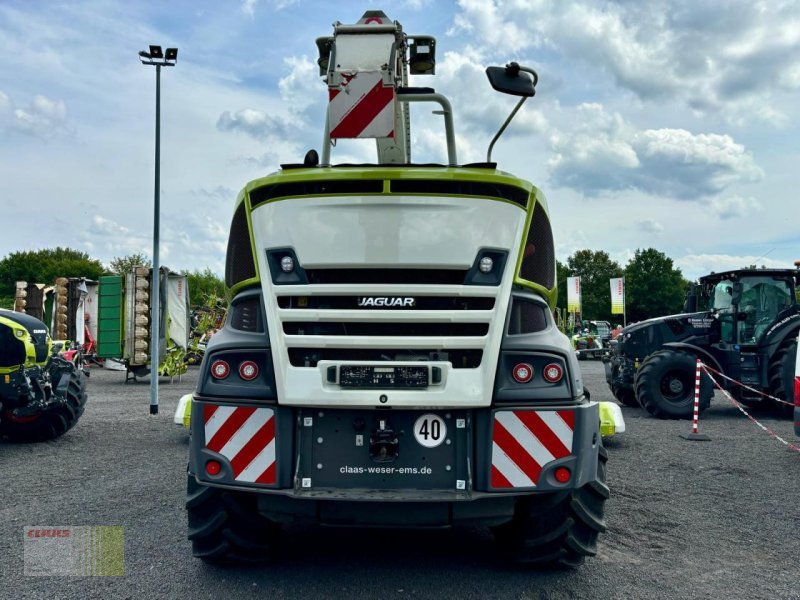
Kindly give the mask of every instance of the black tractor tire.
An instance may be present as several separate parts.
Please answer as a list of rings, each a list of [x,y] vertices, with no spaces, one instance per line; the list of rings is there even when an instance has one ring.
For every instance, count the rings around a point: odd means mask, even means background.
[[[87,397],[84,377],[76,367],[67,361],[60,361],[64,365],[68,365],[72,368],[64,402],[50,404],[38,414],[26,419],[16,419],[10,411],[6,411],[0,418],[0,437],[12,442],[25,443],[43,442],[60,437],[75,425],[83,413]],[[57,385],[59,381],[54,381],[53,385]]]
[[[766,404],[776,410],[782,415],[788,417],[793,417],[793,393],[795,366],[797,351],[797,333],[795,332],[782,342],[770,361],[768,371],[769,395],[792,404],[786,404],[767,399]]]
[[[641,407],[636,397],[634,390],[628,388],[617,386],[612,386],[611,391],[615,398],[624,406],[639,408]]]
[[[598,455],[597,479],[577,489],[558,492],[537,494],[520,498],[517,502],[514,516],[511,521],[493,529],[496,542],[502,556],[510,559],[515,563],[536,568],[575,568],[582,564],[587,556],[595,556],[597,552],[597,538],[600,533],[605,532],[604,505],[610,494],[606,481],[606,465],[608,458],[606,449],[600,444]]]
[[[694,394],[696,367],[696,357],[688,353],[669,349],[663,349],[650,355],[644,360],[636,374],[634,386],[639,403],[650,415],[663,419],[691,419],[693,415]],[[701,373],[701,382],[699,404],[699,412],[703,412],[709,406],[713,391],[711,382],[707,375]]]
[[[208,563],[253,562],[262,562],[273,558],[278,545],[281,526],[258,513],[257,507],[257,494],[236,492],[199,484],[190,472],[187,479],[187,494],[186,507],[188,515],[188,537],[192,544],[192,554]]]

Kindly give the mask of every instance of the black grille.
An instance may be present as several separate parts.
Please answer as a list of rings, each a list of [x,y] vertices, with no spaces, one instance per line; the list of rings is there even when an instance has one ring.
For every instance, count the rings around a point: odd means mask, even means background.
[[[454,350],[423,350],[419,351],[406,349],[376,349],[328,348],[323,349],[309,348],[289,348],[288,352],[291,365],[297,367],[316,367],[320,360],[343,361],[361,361],[367,363],[372,363],[390,361],[449,361],[454,369],[469,368],[476,368],[480,366],[483,351],[478,349]]]
[[[241,203],[235,212],[232,220],[226,258],[226,266],[225,279],[227,287],[232,287],[238,283],[255,277],[256,275],[244,203]]]
[[[416,296],[414,300],[414,306],[406,308],[389,307],[383,308],[370,306],[369,310],[403,310],[407,311],[422,310],[492,310],[494,306],[494,298],[472,297],[442,297],[430,296],[420,297]],[[334,309],[338,310],[359,309],[359,301],[364,298],[373,298],[378,296],[364,295],[366,296],[281,296],[277,298],[279,309]],[[388,296],[392,299],[396,296]]]
[[[538,284],[549,290],[553,288],[555,276],[555,263],[554,246],[551,226],[547,214],[542,206],[538,205],[534,210],[527,238],[520,270],[521,278]]]
[[[428,179],[412,180],[400,179],[391,181],[391,193],[422,194],[432,194],[458,196],[475,196],[499,198],[507,200],[526,208],[528,203],[529,192],[524,189],[504,184],[474,181],[452,180],[434,180]]]
[[[305,273],[310,284],[432,284],[463,285],[468,270],[444,269],[379,269],[349,268],[347,269],[306,269]]]
[[[542,331],[547,328],[548,322],[546,312],[547,308],[537,303],[518,298],[514,298],[509,319],[508,335],[527,334]]]
[[[264,327],[260,307],[261,296],[253,296],[238,301],[234,301],[230,309],[231,313],[230,326],[234,329],[256,333],[264,333]]]
[[[283,326],[284,332],[288,335],[337,336],[416,336],[420,337],[443,336],[484,336],[488,333],[489,323],[417,323],[401,322],[397,323],[375,322],[284,322]]]
[[[383,192],[383,179],[367,180],[361,179],[359,180],[330,180],[306,181],[274,184],[261,187],[250,192],[251,207],[255,207],[272,199],[277,198],[297,196],[344,194],[379,194]]]

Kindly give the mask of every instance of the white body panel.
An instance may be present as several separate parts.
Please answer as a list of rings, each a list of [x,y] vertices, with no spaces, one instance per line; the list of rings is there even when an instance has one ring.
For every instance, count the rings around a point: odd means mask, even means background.
[[[483,199],[440,197],[430,198],[393,196],[389,198],[371,196],[339,198],[304,198],[273,202],[256,207],[251,215],[275,371],[278,401],[284,405],[327,406],[485,407],[491,404],[493,385],[517,255],[525,229],[526,212],[514,204]],[[483,354],[479,368],[454,368],[443,363],[442,383],[423,390],[344,389],[325,380],[325,367],[348,361],[322,361],[315,367],[292,366],[286,349],[291,347],[314,348],[382,348],[426,350],[480,349]],[[508,257],[500,286],[360,284],[273,285],[266,258],[267,249],[293,247],[302,268],[393,268],[469,269],[482,248],[508,250]],[[404,296],[495,297],[494,309],[477,311],[352,309],[348,310],[279,309],[277,301],[279,295]],[[341,336],[285,335],[282,323],[289,321],[327,321],[394,322],[489,323],[488,334],[479,337]],[[399,361],[379,363],[383,366],[403,364]],[[378,400],[383,394],[389,398],[384,405]]]

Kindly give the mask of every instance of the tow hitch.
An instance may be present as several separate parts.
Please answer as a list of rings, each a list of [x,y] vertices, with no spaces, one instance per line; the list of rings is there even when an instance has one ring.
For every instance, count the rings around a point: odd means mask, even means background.
[[[377,428],[370,434],[369,443],[369,453],[373,461],[378,462],[393,462],[399,455],[399,441],[396,432],[391,429],[386,419],[382,418],[378,419]]]

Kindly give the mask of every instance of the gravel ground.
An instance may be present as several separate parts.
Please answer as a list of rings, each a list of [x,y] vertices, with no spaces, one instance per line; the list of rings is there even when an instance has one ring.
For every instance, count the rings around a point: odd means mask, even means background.
[[[123,385],[124,374],[97,369],[89,381],[89,404],[79,424],[59,441],[34,445],[0,445],[0,598],[155,598],[283,597],[382,598],[388,597],[477,598],[800,598],[799,536],[800,454],[790,451],[748,421],[718,395],[701,420],[701,431],[712,437],[712,442],[687,442],[678,435],[689,431],[689,422],[666,422],[645,417],[641,410],[623,408],[629,432],[609,441],[609,483],[613,494],[606,511],[609,532],[601,538],[598,556],[576,571],[530,572],[498,563],[486,529],[422,532],[329,530],[312,527],[290,527],[282,558],[272,566],[209,567],[191,557],[183,506],[188,435],[170,422],[178,398],[193,388],[196,370],[177,383],[161,382],[161,415],[148,415],[149,387],[146,382]],[[32,577],[23,575],[23,527],[39,525],[122,525],[125,529],[125,577]],[[610,400],[600,362],[581,362],[585,379],[594,399]],[[759,413],[764,423],[791,442],[796,442],[790,422]]]

